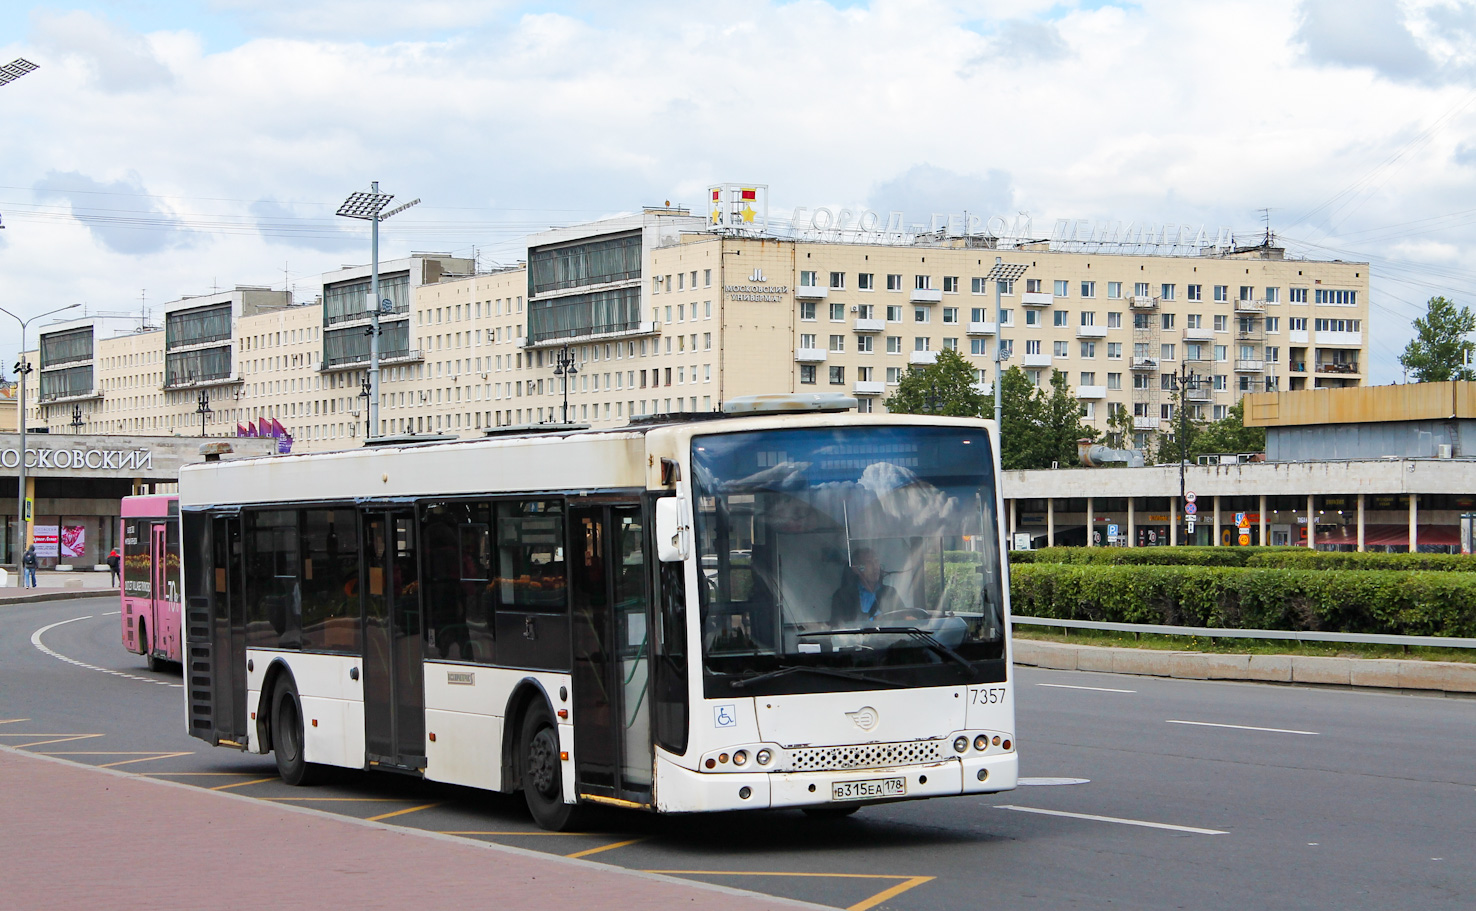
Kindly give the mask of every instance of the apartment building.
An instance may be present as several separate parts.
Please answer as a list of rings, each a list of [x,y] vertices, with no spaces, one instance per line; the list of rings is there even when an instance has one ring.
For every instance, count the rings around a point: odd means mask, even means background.
[[[822,242],[710,227],[707,219],[670,206],[532,235],[525,265],[476,274],[470,259],[423,253],[381,264],[380,427],[367,427],[368,267],[347,267],[325,276],[322,300],[293,307],[285,293],[247,286],[166,306],[164,329],[104,338],[87,319],[44,328],[40,340],[41,383],[28,406],[33,425],[64,432],[199,434],[226,435],[269,417],[292,433],[295,451],[355,446],[368,433],[477,435],[491,428],[560,421],[612,426],[653,413],[712,410],[732,396],[769,392],[843,391],[857,396],[862,411],[878,411],[907,370],[934,362],[942,349],[955,349],[974,365],[981,390],[992,389],[996,346],[1043,386],[1054,369],[1064,372],[1088,422],[1103,429],[1111,412],[1126,411],[1139,437],[1173,429],[1173,377],[1185,369],[1203,379],[1186,400],[1205,419],[1219,419],[1245,393],[1362,385],[1367,364],[1368,265],[1287,259],[1279,248],[1214,246],[1176,255],[1079,251],[1053,243],[938,234],[867,242]],[[998,261],[1024,267],[1023,276],[998,288],[986,277]]]

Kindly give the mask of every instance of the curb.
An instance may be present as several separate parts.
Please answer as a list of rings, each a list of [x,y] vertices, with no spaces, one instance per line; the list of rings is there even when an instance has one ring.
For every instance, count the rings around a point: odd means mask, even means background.
[[[1054,669],[1206,680],[1223,680],[1332,685],[1447,693],[1476,694],[1476,664],[1392,659],[1372,659],[1278,655],[1241,655],[1080,645],[1013,639],[1014,664]]]
[[[110,596],[114,598],[120,597],[117,589],[67,589],[10,597],[0,596],[0,607],[13,604],[31,604],[51,601],[70,600]]]

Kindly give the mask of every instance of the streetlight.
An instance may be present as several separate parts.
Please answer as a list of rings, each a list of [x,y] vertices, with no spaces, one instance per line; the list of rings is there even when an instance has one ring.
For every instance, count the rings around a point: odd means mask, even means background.
[[[26,329],[32,321],[81,306],[74,303],[24,319],[0,306],[0,312],[10,316],[18,322],[21,328],[20,352],[15,368],[19,382],[17,408],[20,452],[18,462],[17,547],[15,553],[18,569],[21,556],[25,549],[27,512],[26,507],[26,416],[25,377],[34,369],[26,360]]]
[[[579,373],[569,345],[565,343],[562,347],[557,357],[554,375],[563,378],[563,412],[562,423],[569,424],[568,409],[568,397],[570,380]]]
[[[361,390],[357,396],[366,400],[366,406],[365,410],[366,420],[366,442],[371,434],[371,425],[372,421],[368,405],[373,401],[372,396],[372,386],[369,377],[366,376],[361,382]]]
[[[373,181],[369,192],[354,192],[335,212],[340,216],[370,221],[372,254],[371,263],[371,288],[369,298],[369,308],[372,324],[368,332],[370,339],[370,360],[368,378],[367,426],[371,428],[378,425],[380,315],[384,302],[380,299],[379,276],[379,223],[419,203],[419,197],[387,212],[381,211],[395,196],[379,192],[379,181]],[[366,431],[366,441],[371,434]]]
[[[195,412],[200,415],[201,425],[201,437],[205,438],[207,428],[206,424],[208,417],[212,412],[209,401],[208,393],[205,389],[201,389],[198,396],[198,403]]]
[[[71,422],[74,434],[79,433],[85,422],[81,413],[80,404],[74,404]]]
[[[1180,513],[1185,519],[1185,543],[1188,543],[1188,536],[1192,528],[1193,522],[1185,512],[1186,500],[1186,476],[1188,437],[1188,394],[1190,390],[1197,390],[1206,384],[1206,379],[1196,373],[1189,372],[1187,360],[1181,363],[1181,369],[1179,375],[1169,374],[1173,387],[1179,394],[1180,429],[1179,438],[1181,454],[1179,469],[1180,491]]]
[[[1002,297],[1002,284],[1007,282],[1013,284],[1030,268],[1026,264],[1002,263],[1002,257],[996,256],[995,264],[985,278],[995,283],[996,292],[995,375],[993,391],[994,395],[994,417],[998,432],[1002,433],[1002,366],[1004,360],[1002,338],[1003,320]]]

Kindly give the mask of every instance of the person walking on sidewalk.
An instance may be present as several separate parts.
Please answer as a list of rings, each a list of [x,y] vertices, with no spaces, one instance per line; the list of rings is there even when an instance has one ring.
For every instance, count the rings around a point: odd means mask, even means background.
[[[117,587],[119,583],[120,564],[121,560],[118,549],[114,547],[106,558],[106,562],[110,569],[112,586]]]
[[[24,587],[37,587],[36,572],[38,561],[34,544],[30,544],[24,554],[22,562],[24,573]]]

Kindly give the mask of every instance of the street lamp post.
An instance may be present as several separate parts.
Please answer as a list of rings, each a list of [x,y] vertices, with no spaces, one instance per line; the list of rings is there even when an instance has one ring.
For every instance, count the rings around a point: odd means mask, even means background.
[[[554,375],[562,378],[563,394],[563,400],[562,423],[569,424],[568,409],[568,402],[569,386],[572,378],[578,374],[578,370],[570,348],[568,344],[564,344],[558,354],[554,371]]]
[[[0,306],[0,312],[10,316],[18,322],[21,328],[20,352],[15,367],[18,378],[17,410],[20,452],[18,462],[17,525],[16,536],[17,546],[14,554],[19,570],[19,562],[27,544],[26,537],[26,398],[25,378],[34,368],[26,361],[26,329],[32,321],[80,306],[80,304],[71,304],[24,319]]]
[[[984,279],[995,282],[996,296],[995,371],[993,390],[994,398],[994,418],[998,432],[1002,434],[1002,366],[1004,361],[1002,332],[1003,328],[1002,285],[1007,282],[1011,284],[1019,279],[1029,268],[1026,264],[1003,263],[1002,257],[996,256],[995,264]]]
[[[371,221],[371,286],[368,308],[372,324],[368,332],[370,339],[370,354],[367,384],[368,394],[366,426],[372,428],[378,426],[380,315],[383,303],[380,297],[379,268],[379,223],[419,203],[419,197],[387,212],[381,211],[395,196],[379,192],[379,181],[373,181],[369,192],[354,192],[335,213],[340,216]],[[367,430],[366,441],[372,434],[372,430]]]
[[[74,434],[79,433],[85,422],[79,404],[74,404],[71,422]]]
[[[365,410],[366,420],[366,440],[370,437],[371,433],[372,419],[370,410],[367,405],[372,402],[373,388],[370,380],[367,376],[361,382],[361,389],[357,396],[366,400],[366,406]]]
[[[1179,420],[1180,428],[1179,439],[1181,456],[1179,467],[1180,493],[1179,502],[1180,514],[1185,519],[1185,542],[1187,544],[1191,523],[1185,511],[1187,490],[1186,476],[1188,441],[1188,394],[1190,390],[1197,390],[1205,384],[1205,378],[1195,373],[1189,372],[1187,361],[1181,363],[1180,374],[1172,375],[1174,387],[1179,394]]]
[[[196,413],[200,415],[201,425],[201,437],[205,438],[207,428],[206,423],[209,415],[213,411],[210,405],[207,390],[201,389],[199,393]]]

